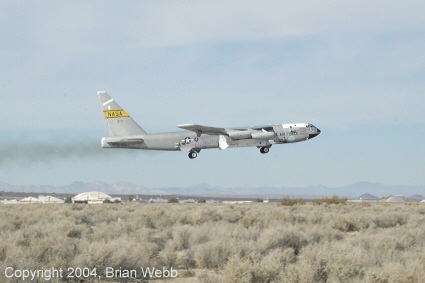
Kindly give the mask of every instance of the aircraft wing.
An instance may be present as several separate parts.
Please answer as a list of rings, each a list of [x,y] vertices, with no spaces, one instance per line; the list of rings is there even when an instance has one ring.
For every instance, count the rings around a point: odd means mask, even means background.
[[[194,124],[184,124],[176,126],[179,128],[191,131],[196,132],[198,137],[202,134],[222,135],[228,135],[228,132],[223,128],[219,128],[215,127],[205,126]]]
[[[273,128],[270,126],[257,127],[235,128],[221,128],[205,126],[193,124],[183,124],[176,127],[191,131],[196,132],[198,137],[202,134],[217,135],[223,135],[228,136],[233,139],[269,139],[273,138],[274,134]]]

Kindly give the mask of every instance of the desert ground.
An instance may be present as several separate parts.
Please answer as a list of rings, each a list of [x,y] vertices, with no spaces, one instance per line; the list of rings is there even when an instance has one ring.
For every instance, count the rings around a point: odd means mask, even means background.
[[[425,205],[417,203],[395,204],[339,204],[283,203],[210,204],[100,204],[96,205],[78,204],[54,204],[0,205],[1,216],[0,225],[0,278],[2,282],[228,282],[423,282],[425,275]],[[142,267],[159,270],[158,276],[143,276]],[[60,276],[46,280],[47,270],[63,270]],[[25,270],[39,273],[33,278],[22,278]],[[135,278],[128,278],[129,271],[134,271]],[[174,270],[175,278],[170,276],[169,270]],[[119,271],[111,276],[110,270]],[[70,271],[74,277],[69,277]]]

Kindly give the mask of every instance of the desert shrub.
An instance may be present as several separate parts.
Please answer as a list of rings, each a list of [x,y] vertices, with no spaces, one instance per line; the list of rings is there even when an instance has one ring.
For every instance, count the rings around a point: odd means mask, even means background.
[[[196,227],[196,229],[192,229],[192,232],[189,239],[190,243],[189,242],[190,247],[194,247],[200,244],[206,243],[212,239],[211,230],[215,230],[215,227],[209,224],[210,223],[205,223],[201,225]]]
[[[100,276],[104,277],[104,273],[106,267],[120,268],[125,269],[138,269],[143,266],[154,266],[158,263],[152,259],[152,256],[157,253],[156,246],[151,243],[140,242],[139,240],[124,235],[124,236],[107,241],[99,241],[91,242],[84,239],[80,240],[80,253],[75,257],[74,264],[77,266],[82,266],[92,268],[97,268]]]
[[[227,263],[228,258],[231,254],[231,249],[228,242],[224,242],[219,239],[215,239],[217,240],[210,241],[201,245],[196,248],[194,258],[195,256],[196,265],[201,268],[218,268],[223,266]]]
[[[330,198],[326,197],[323,198],[318,200],[314,200],[313,203],[316,205],[320,205],[324,203],[329,205],[330,204],[346,204],[347,199],[345,198],[339,198],[339,197],[334,195]]]
[[[280,203],[280,205],[285,206],[303,205],[305,204],[305,202],[302,198],[294,199],[287,197],[283,197]]]
[[[338,216],[334,218],[330,221],[330,224],[333,229],[336,229],[343,232],[351,232],[358,231],[362,229],[367,229],[369,226],[370,219],[360,218],[359,216],[351,215],[344,215],[342,216]]]
[[[284,267],[291,263],[295,262],[296,258],[293,249],[290,248],[283,251],[281,250],[274,250],[272,251],[264,257],[255,262],[251,266],[251,270],[252,282],[283,282],[283,275]]]
[[[232,257],[227,263],[223,269],[221,278],[220,282],[226,283],[230,283],[239,282],[244,283],[259,282],[261,281],[254,281],[253,275],[251,271],[251,267],[252,265],[250,261],[246,259],[241,259],[237,257]]]
[[[82,210],[84,209],[84,205],[82,204],[73,204],[71,207],[72,210]]]
[[[423,278],[425,278],[424,265],[423,261],[417,260],[412,260],[407,264],[400,262],[391,262],[385,263],[380,267],[373,267],[367,271],[366,277],[368,282],[378,283],[385,282],[423,282]]]
[[[179,200],[176,198],[170,198],[169,200],[168,198],[168,203],[179,203]]]
[[[91,226],[95,225],[96,221],[96,217],[94,217],[86,212],[80,212],[76,214],[75,215],[76,223],[79,224],[85,224]]]
[[[155,229],[156,227],[155,228],[155,223],[153,219],[151,217],[147,216],[145,216],[143,222],[144,222],[146,227],[148,228]]]
[[[226,207],[226,209],[222,212],[220,216],[224,222],[225,221],[231,223],[238,223],[244,216],[241,212],[240,210],[234,209],[229,208],[231,207]]]
[[[272,250],[276,249],[280,249],[293,248],[295,255],[299,254],[302,247],[304,247],[308,242],[305,234],[301,232],[294,226],[290,227],[278,226],[276,227],[271,227],[265,230],[260,236],[257,243],[259,249],[262,254],[266,254]]]
[[[221,278],[220,276],[214,273],[213,273],[206,271],[202,271],[197,277],[199,283],[215,283],[220,282]]]
[[[20,229],[23,225],[23,222],[21,218],[17,215],[10,215],[6,214],[2,216],[5,218],[7,217],[8,221],[2,221],[0,228],[0,233],[2,233],[4,231],[16,231]]]
[[[177,263],[179,268],[182,268],[188,270],[191,268],[197,267],[196,266],[196,262],[194,256],[194,252],[191,250],[183,250],[185,251],[178,252],[177,255]]]
[[[421,205],[422,206],[418,208],[417,212],[421,215],[425,215],[425,207]]]
[[[366,207],[358,205],[315,205],[311,204],[288,206],[252,203],[232,206],[219,204],[189,205],[182,206],[157,204],[122,206],[86,205],[82,204],[64,205],[0,205],[0,269],[9,266],[34,270],[38,268],[79,266],[98,267],[100,272],[107,266],[124,269],[139,269],[143,266],[167,267],[188,269],[203,268],[201,272],[196,271],[197,282],[241,282],[236,274],[250,282],[419,282],[425,277],[425,216],[422,206],[400,206],[373,204]],[[11,282],[4,279],[0,273],[0,282]],[[194,271],[183,273],[192,277]],[[241,269],[246,267],[249,273]]]
[[[198,217],[195,222],[199,225],[206,222],[217,222],[221,220],[222,218],[222,216],[220,214],[213,210],[209,208],[207,210],[203,210]]]
[[[258,215],[248,215],[240,219],[240,223],[246,228],[257,226],[264,227],[263,218]]]
[[[359,281],[364,278],[365,272],[370,263],[367,259],[366,255],[361,248],[352,246],[344,242],[337,242],[333,243],[329,242],[322,245],[312,245],[305,253],[301,261],[305,261],[305,265],[310,266],[311,273],[309,275],[311,278],[311,282],[346,282]]]
[[[82,233],[81,230],[75,229],[74,228],[72,229],[67,233],[67,237],[72,238],[81,238]]]
[[[179,215],[178,219],[174,220],[177,221],[182,225],[194,225],[195,223],[194,215],[190,212],[192,211],[191,206],[195,204],[185,204],[185,206],[189,208],[185,211],[180,214],[182,215]]]
[[[167,267],[165,268],[170,268],[174,266],[177,262],[176,244],[175,244],[174,240],[170,239],[165,245],[164,249],[159,253],[159,257],[160,263],[161,265]]]
[[[163,214],[157,218],[155,222],[155,227],[156,225],[157,229],[162,229],[166,228],[171,227],[174,225],[175,221],[167,214]]]
[[[397,213],[393,212],[395,213],[388,213],[382,214],[376,217],[373,221],[374,224],[379,228],[385,228],[394,227],[398,225],[403,225],[407,223],[408,215],[406,214]]]
[[[283,279],[281,282],[291,282],[306,283],[315,282],[314,280],[313,282],[313,272],[312,268],[307,262],[302,260],[303,261],[298,261],[294,263],[292,263],[285,267],[285,268],[282,275]],[[319,278],[315,278],[319,280],[316,282],[321,282]]]
[[[177,227],[174,229],[173,230],[173,238],[175,242],[176,248],[180,250],[189,248],[189,242],[192,231],[191,226],[187,225],[183,225],[185,226]]]
[[[344,239],[345,235],[343,232],[333,229],[324,229],[323,226],[319,225],[314,225],[305,231],[309,245],[317,243],[329,242],[333,242],[340,241]]]

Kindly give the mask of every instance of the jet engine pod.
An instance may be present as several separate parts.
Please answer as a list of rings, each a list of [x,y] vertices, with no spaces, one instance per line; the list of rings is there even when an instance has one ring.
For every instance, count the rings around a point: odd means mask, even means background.
[[[233,131],[228,133],[229,137],[234,140],[241,139],[250,139],[251,137],[251,132],[247,130],[243,130],[245,131]]]
[[[272,139],[274,136],[274,132],[270,132],[265,131],[261,132],[255,132],[251,133],[252,138],[255,139],[261,139],[259,140],[268,139]]]

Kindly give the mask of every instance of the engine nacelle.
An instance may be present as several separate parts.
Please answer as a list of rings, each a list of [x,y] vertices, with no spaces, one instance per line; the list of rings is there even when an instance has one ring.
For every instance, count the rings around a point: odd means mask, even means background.
[[[250,139],[251,137],[251,132],[247,130],[243,131],[237,131],[229,132],[228,134],[230,138],[234,140],[243,139]]]
[[[274,135],[274,132],[255,132],[251,133],[252,138],[255,139],[266,140],[273,139]]]

